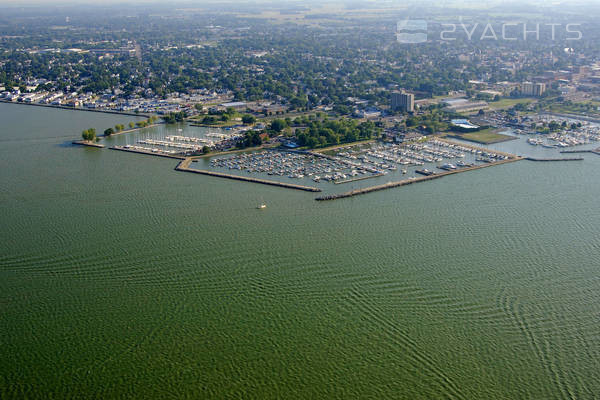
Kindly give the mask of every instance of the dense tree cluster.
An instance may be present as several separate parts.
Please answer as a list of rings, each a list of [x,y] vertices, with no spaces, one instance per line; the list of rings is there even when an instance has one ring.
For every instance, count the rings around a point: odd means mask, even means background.
[[[170,113],[162,117],[163,120],[168,124],[172,124],[180,122],[182,122],[185,120],[186,116],[185,112],[177,112],[175,113]]]
[[[90,128],[83,131],[82,132],[82,136],[83,140],[88,141],[95,141],[97,140],[95,128]]]
[[[306,129],[299,129],[296,134],[297,142],[300,146],[306,146],[313,148],[321,146],[334,145],[342,143],[346,143],[369,139],[380,135],[380,130],[372,121],[360,122],[349,119],[342,119],[340,120],[316,120],[311,122]]]

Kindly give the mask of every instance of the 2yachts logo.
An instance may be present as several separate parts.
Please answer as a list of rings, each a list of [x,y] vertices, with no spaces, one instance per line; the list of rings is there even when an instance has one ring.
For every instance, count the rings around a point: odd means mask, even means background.
[[[546,40],[564,40],[573,41],[583,39],[583,34],[579,28],[582,24],[576,23],[561,24],[557,23],[523,23],[512,22],[493,25],[489,23],[483,24],[478,23],[466,24],[461,19],[459,23],[442,23],[439,37],[440,41],[454,41],[458,39],[465,39],[469,41],[478,40],[482,41],[489,40],[495,41],[540,40],[541,33]],[[423,43],[428,41],[428,24],[426,20],[411,20],[407,18],[397,22],[396,31],[396,38],[399,43],[408,44]]]

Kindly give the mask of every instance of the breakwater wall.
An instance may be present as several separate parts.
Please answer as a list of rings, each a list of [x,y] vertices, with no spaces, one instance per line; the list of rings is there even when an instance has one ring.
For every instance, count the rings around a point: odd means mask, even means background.
[[[593,154],[600,155],[600,148],[596,148],[598,149],[586,150],[564,150],[559,153],[566,154],[587,153],[591,153]]]
[[[81,140],[71,141],[72,144],[77,145],[91,147],[99,148],[103,148],[106,147],[102,144]]]
[[[540,158],[526,157],[525,159],[529,161],[540,162],[560,162],[577,161],[581,161],[585,159],[578,157],[556,158]]]

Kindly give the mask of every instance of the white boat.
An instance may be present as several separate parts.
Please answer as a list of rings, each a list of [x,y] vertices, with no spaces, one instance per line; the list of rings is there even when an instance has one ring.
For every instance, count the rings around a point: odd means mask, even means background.
[[[264,204],[260,204],[258,207],[257,205],[257,209],[265,209],[267,207],[266,204],[262,203]]]

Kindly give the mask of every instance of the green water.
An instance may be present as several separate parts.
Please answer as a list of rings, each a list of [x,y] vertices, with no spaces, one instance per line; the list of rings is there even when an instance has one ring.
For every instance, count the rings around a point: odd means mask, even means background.
[[[17,398],[261,398],[550,399],[592,399],[600,393],[600,215],[599,156],[585,155],[585,162],[544,164],[525,161],[451,176],[439,180],[333,202],[314,202],[315,194],[177,172],[174,161],[102,149],[75,147],[65,144],[82,129],[95,126],[99,129],[132,119],[120,116],[0,104],[0,223],[0,399]],[[254,209],[263,198],[269,206],[264,210]]]

